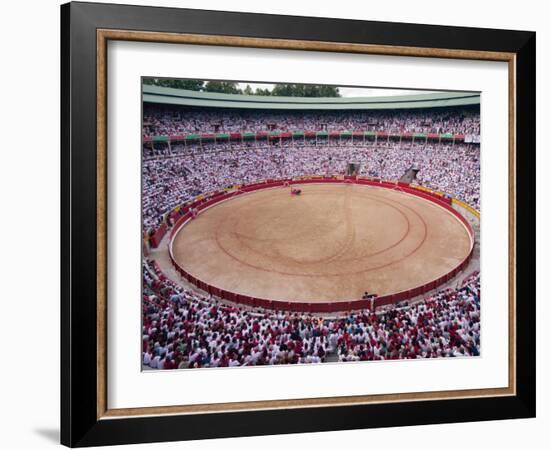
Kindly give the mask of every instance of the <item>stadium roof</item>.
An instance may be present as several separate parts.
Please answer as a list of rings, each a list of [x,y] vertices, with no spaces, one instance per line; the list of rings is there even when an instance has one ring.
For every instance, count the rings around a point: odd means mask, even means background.
[[[226,94],[209,92],[202,92],[147,85],[143,85],[143,103],[149,103],[201,107],[252,109],[313,110],[331,110],[404,109],[480,105],[480,92],[447,92],[411,95],[375,97],[322,97],[318,98],[298,97],[268,96]]]

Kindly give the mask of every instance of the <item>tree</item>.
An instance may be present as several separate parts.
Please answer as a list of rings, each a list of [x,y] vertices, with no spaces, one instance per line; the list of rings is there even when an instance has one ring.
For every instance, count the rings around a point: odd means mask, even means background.
[[[238,88],[236,82],[212,81],[208,81],[205,86],[204,90],[207,92],[213,92],[231,94],[242,94],[242,90]]]
[[[188,90],[199,91],[203,90],[204,86],[204,80],[188,79],[170,79],[148,78],[143,79],[143,84],[180,89],[184,89]]]
[[[277,96],[304,97],[340,97],[339,89],[337,87],[324,85],[315,85],[293,84],[276,84],[272,91],[272,95]]]
[[[273,89],[271,93],[274,96],[296,96],[296,90],[293,84],[276,84]]]
[[[254,91],[248,83],[244,90],[240,89],[237,82],[221,81],[208,81],[192,79],[174,79],[152,78],[145,78],[142,82],[146,85],[150,85],[197,91],[222,93],[229,94],[240,94],[266,96],[312,97],[341,97],[338,87],[323,85],[289,84],[283,83],[275,84],[272,90],[265,88],[258,88]]]
[[[272,94],[272,93],[269,89],[265,88],[264,89],[260,88],[257,88],[255,92],[255,95],[264,96],[271,96]]]
[[[320,85],[319,88],[319,96],[322,97],[341,97],[341,95],[339,91],[339,88],[334,86]]]

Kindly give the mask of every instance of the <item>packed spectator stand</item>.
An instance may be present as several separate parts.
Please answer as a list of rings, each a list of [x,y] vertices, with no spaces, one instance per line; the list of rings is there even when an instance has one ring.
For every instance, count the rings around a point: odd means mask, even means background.
[[[349,312],[330,318],[301,313],[257,310],[223,303],[214,297],[183,286],[167,278],[154,260],[143,259],[143,364],[145,368],[162,369],[239,366],[443,357],[478,356],[480,350],[479,315],[480,290],[479,273],[474,273],[458,287],[440,290],[411,305],[382,312],[366,311]],[[262,180],[310,175],[343,175],[349,162],[359,163],[361,175],[396,181],[411,167],[419,169],[414,183],[434,189],[461,200],[480,210],[480,149],[478,144],[446,142],[410,141],[321,140],[305,139],[299,140],[180,143],[170,145],[144,146],[142,170],[143,189],[142,202],[144,237],[148,236],[164,223],[173,209],[202,195],[237,184],[247,184]],[[327,131],[356,130],[480,134],[479,110],[453,108],[441,110],[393,112],[288,112],[182,110],[163,106],[150,106],[145,111],[143,136],[206,132],[322,129]]]
[[[478,273],[472,274],[459,289],[447,289],[436,292],[417,305],[393,309],[380,314],[367,311],[346,314],[337,318],[327,318],[281,311],[255,311],[233,306],[224,305],[210,296],[181,287],[164,276],[155,262],[146,259],[143,264],[144,281],[143,300],[143,364],[149,368],[162,369],[316,363],[331,361],[354,361],[474,356],[479,355],[480,337],[480,286]]]
[[[200,195],[222,189],[235,184],[247,184],[271,178],[283,178],[307,175],[336,175],[345,173],[347,163],[352,161],[360,164],[359,176],[371,176],[389,180],[399,179],[411,166],[419,169],[415,183],[442,191],[479,209],[479,185],[480,173],[479,146],[472,144],[442,144],[416,143],[404,144],[384,142],[377,144],[317,145],[302,143],[283,143],[279,145],[247,143],[243,144],[221,143],[173,149],[175,156],[150,158],[143,161],[143,187],[142,204],[144,233],[152,233],[170,211]]]
[[[178,135],[188,133],[196,133],[264,131],[324,130],[329,131],[355,131],[353,130],[422,133],[439,133],[480,134],[479,108],[444,108],[424,110],[396,111],[268,111],[184,109],[158,105],[150,106],[144,111],[143,136],[168,135]]]

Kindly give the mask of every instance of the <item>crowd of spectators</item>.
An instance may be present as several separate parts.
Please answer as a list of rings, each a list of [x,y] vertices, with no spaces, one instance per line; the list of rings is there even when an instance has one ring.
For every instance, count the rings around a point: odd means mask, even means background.
[[[375,312],[364,310],[331,317],[280,311],[268,311],[227,304],[209,295],[188,289],[166,277],[154,260],[143,259],[142,344],[143,367],[154,369],[163,369],[316,363],[331,361],[351,361],[476,356],[480,353],[480,290],[479,273],[474,273],[459,286],[440,290],[413,304]],[[246,184],[267,179],[315,175],[343,175],[349,162],[360,164],[359,175],[396,180],[411,168],[419,169],[414,182],[463,200],[479,210],[480,178],[480,145],[448,142],[347,139],[335,141],[304,138],[300,140],[224,142],[167,145],[160,142],[143,148],[142,179],[142,205],[144,233],[152,233],[175,207],[191,201],[199,195],[216,191],[235,184]],[[318,130],[335,131],[349,130],[426,133],[455,133],[479,135],[479,108],[459,108],[409,112],[250,112],[190,110],[148,106],[145,111],[143,132],[145,136],[221,132]]]
[[[305,175],[343,175],[349,162],[360,163],[359,175],[377,177],[389,180],[399,179],[410,168],[418,169],[415,183],[441,191],[450,196],[459,198],[479,210],[480,167],[480,155],[479,146],[471,144],[444,144],[420,142],[410,143],[388,142],[368,143],[347,141],[345,145],[331,145],[316,143],[282,141],[274,145],[267,143],[217,143],[189,146],[174,149],[175,156],[144,159],[142,167],[143,175],[142,203],[144,232],[149,233],[156,229],[170,211],[201,194],[206,194],[236,184],[246,184],[267,179],[293,177]]]
[[[405,359],[474,356],[480,356],[480,288],[479,277],[477,273],[472,276],[458,289],[451,288],[439,291],[416,305],[393,309],[381,314],[363,313],[346,317],[336,322],[338,337],[338,353],[340,361],[351,361],[389,359]]]
[[[394,133],[447,133],[480,135],[479,107],[423,109],[396,111],[293,111],[219,110],[193,109],[181,107],[152,105],[146,105],[144,111],[143,136],[172,135],[203,133],[217,133],[271,131],[302,131],[306,130],[319,131],[384,131]]]
[[[480,297],[478,272],[473,274],[457,289],[441,290],[418,304],[404,308],[397,308],[378,313],[365,310],[336,318],[280,311],[251,310],[222,304],[214,298],[183,288],[166,277],[153,260],[143,260],[144,282],[142,312],[142,355],[144,368],[164,369],[318,363],[329,361],[356,361],[474,356],[480,355]]]

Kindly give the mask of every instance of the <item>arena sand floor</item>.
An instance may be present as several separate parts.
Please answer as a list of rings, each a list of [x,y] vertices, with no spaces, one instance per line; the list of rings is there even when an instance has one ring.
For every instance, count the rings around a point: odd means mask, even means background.
[[[187,223],[175,236],[172,249],[175,261],[189,273],[205,282],[228,291],[273,300],[305,302],[334,302],[360,299],[366,291],[380,295],[395,293],[422,285],[449,273],[468,256],[472,243],[465,226],[447,210],[425,199],[395,190],[352,184],[308,184],[293,186],[302,189],[301,196],[291,196],[289,187],[260,190],[234,197],[202,211],[197,218]]]

